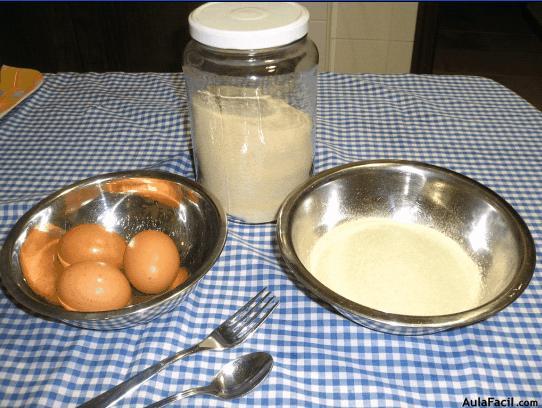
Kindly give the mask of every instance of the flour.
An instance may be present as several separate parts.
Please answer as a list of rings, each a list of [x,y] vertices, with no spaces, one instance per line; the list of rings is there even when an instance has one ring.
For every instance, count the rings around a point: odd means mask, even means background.
[[[482,285],[480,269],[457,243],[440,232],[425,226],[408,224],[381,218],[370,218],[345,223],[333,229],[320,238],[313,247],[308,260],[308,268],[317,279],[337,293],[355,302],[381,311],[400,314],[424,316],[449,314],[467,310],[479,305],[482,294]]]
[[[309,115],[281,100],[267,96],[260,96],[258,90],[246,88],[222,87],[211,92],[198,92],[192,99],[193,126],[198,172],[198,181],[216,195],[228,213],[247,222],[258,223],[271,221],[275,219],[277,212],[286,195],[309,177],[312,164],[312,121]]]

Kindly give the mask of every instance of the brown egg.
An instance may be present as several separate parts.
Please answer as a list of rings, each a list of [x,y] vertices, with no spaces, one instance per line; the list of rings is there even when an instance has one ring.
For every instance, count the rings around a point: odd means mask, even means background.
[[[177,287],[183,283],[187,280],[189,276],[188,269],[185,267],[180,267],[178,272],[175,278],[167,290],[171,290]]]
[[[90,261],[99,261],[108,263],[117,268],[121,268],[126,247],[124,239],[118,233],[107,231],[103,226],[96,224],[81,224],[69,230],[62,238],[60,242],[59,255],[59,259],[62,265],[66,267],[79,262]]]
[[[57,282],[57,295],[60,303],[66,310],[85,312],[94,312],[114,310],[122,308],[128,305],[131,299],[131,288],[129,282],[120,270],[103,262],[87,261],[75,264],[64,270],[60,275]]]
[[[21,248],[20,255],[20,261],[23,274],[29,286],[35,293],[44,298],[51,303],[58,304],[56,292],[56,281],[62,269],[57,257],[60,237],[64,231],[56,226],[48,226],[42,229],[34,228],[29,231],[28,235]]]
[[[178,273],[180,262],[180,257],[174,242],[169,236],[164,233],[159,231],[148,230],[140,233],[133,237],[129,243],[125,252],[124,261],[125,273],[131,284],[141,292],[149,294],[156,294],[168,289]]]

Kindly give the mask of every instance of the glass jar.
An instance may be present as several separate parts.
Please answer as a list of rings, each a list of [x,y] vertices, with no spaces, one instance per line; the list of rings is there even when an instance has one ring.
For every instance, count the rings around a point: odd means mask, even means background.
[[[315,44],[307,37],[308,11],[296,3],[208,3],[195,10],[189,18],[192,39],[184,50],[183,69],[188,91],[191,120],[191,132],[197,180],[218,198],[228,214],[244,222],[260,223],[273,221],[285,197],[297,186],[311,176],[315,127],[318,53]],[[231,30],[233,19],[236,29]]]

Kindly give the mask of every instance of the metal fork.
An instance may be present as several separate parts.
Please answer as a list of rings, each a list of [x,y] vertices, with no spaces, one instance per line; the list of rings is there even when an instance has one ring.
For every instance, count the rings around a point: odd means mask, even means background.
[[[156,364],[147,368],[129,379],[79,406],[79,408],[100,407],[109,407],[145,382],[150,378],[171,364],[186,356],[199,352],[209,350],[218,351],[235,347],[247,339],[265,320],[278,305],[278,301],[273,294],[265,288],[254,297],[229,318],[209,334],[204,340],[189,348],[181,351],[162,360]]]

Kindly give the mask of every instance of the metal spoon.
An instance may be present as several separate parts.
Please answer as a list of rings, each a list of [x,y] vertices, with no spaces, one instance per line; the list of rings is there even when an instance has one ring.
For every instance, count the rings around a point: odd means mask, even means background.
[[[224,400],[228,400],[238,398],[248,393],[264,380],[271,370],[273,365],[273,357],[267,353],[261,352],[257,352],[248,354],[228,363],[216,374],[211,383],[205,386],[192,388],[158,401],[148,406],[147,408],[154,408],[161,407],[183,398],[195,395],[204,394]]]

